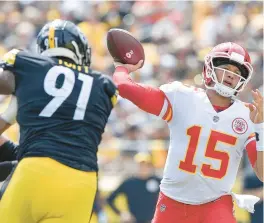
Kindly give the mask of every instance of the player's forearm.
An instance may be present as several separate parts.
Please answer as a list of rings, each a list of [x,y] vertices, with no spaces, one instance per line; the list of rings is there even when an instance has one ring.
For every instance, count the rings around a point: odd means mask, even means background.
[[[2,134],[3,131],[2,128],[5,130],[9,127],[16,122],[17,110],[18,108],[17,104],[17,100],[16,96],[12,95],[7,109],[0,115],[0,133]]]
[[[10,71],[1,69],[0,74],[0,94],[7,95],[12,94],[14,92],[15,88],[15,79],[13,73]]]
[[[1,115],[0,117],[0,135],[10,127],[11,125],[1,118]],[[0,142],[2,142],[1,139]]]
[[[109,205],[114,212],[118,215],[120,215],[121,211],[119,211],[117,207],[116,207],[114,203],[113,203],[109,204]]]
[[[262,183],[264,178],[263,175],[263,153],[262,151],[258,151],[257,154],[257,158],[255,166],[255,170],[256,174],[260,181],[261,179]]]
[[[115,196],[110,195],[110,196],[107,200],[108,205],[109,205],[114,212],[118,215],[121,213],[120,211],[116,206],[114,202],[115,198]]]
[[[147,112],[155,115],[159,115],[162,109],[164,103],[165,97],[164,93],[160,90],[160,89],[145,85],[136,83],[131,79],[126,69],[126,68],[121,67],[117,67],[115,72],[113,76],[114,83],[117,85],[119,92],[120,96],[129,100],[143,110]]]
[[[0,135],[2,135],[2,133],[8,129],[11,125],[15,123],[16,119],[17,111],[17,100],[15,96],[13,95],[12,94],[11,99],[8,107],[0,116]],[[1,143],[0,146],[5,143],[4,139],[5,138],[1,137],[0,142]]]
[[[260,124],[255,124],[256,140],[257,158],[255,168],[256,166],[255,171],[259,179],[263,182],[264,177],[263,176],[263,161],[264,143],[264,136],[263,138],[264,130],[264,123],[258,123]]]

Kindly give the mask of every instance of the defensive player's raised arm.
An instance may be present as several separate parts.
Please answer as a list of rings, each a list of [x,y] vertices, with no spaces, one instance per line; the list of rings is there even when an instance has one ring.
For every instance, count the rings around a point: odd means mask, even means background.
[[[160,89],[150,86],[134,82],[129,75],[129,73],[135,71],[141,67],[141,61],[136,65],[128,65],[116,64],[116,69],[113,78],[114,82],[117,86],[119,91],[120,96],[129,100],[143,110],[149,113],[159,116],[168,121],[167,119],[166,111],[168,110],[167,108],[170,104],[165,95]]]
[[[15,76],[13,72],[15,67],[16,59],[17,55],[20,51],[21,50],[13,49],[5,54],[2,61],[0,61],[0,68],[2,68],[0,71],[0,94],[8,95],[14,93],[15,89]]]
[[[17,108],[17,101],[16,96],[12,95],[8,106],[6,110],[2,113],[0,115],[0,135],[6,130],[13,124],[16,122]]]
[[[0,74],[0,94],[7,95],[12,94],[14,92],[15,88],[15,79],[14,74],[10,71],[1,69]]]
[[[1,134],[8,129],[11,125],[4,120],[3,120],[1,116],[0,117],[0,134]],[[0,141],[1,143],[1,139]]]

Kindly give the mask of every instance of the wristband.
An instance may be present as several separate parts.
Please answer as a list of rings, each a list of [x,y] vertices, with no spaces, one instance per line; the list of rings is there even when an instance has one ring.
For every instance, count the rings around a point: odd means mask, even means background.
[[[260,123],[258,124],[254,124],[255,131],[256,137],[256,141],[257,151],[262,151],[263,153],[264,149],[264,136],[263,138],[264,130],[264,123]]]
[[[7,109],[1,114],[1,118],[6,122],[12,125],[13,124],[16,122],[17,108],[17,101],[16,97],[12,95],[11,98],[10,102]]]

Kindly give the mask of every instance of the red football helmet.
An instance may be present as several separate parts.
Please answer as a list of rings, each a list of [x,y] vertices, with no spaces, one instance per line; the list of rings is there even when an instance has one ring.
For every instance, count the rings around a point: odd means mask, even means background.
[[[242,91],[251,78],[252,76],[253,70],[250,57],[248,53],[244,48],[239,45],[235,43],[230,42],[226,42],[216,46],[207,54],[205,58],[205,62],[202,74],[203,74],[203,80],[205,87],[209,89],[213,89],[221,95],[225,97],[231,97],[236,96],[238,92]],[[223,78],[222,81],[218,81],[215,71],[215,69],[222,69],[217,67],[224,64],[230,64],[234,65],[238,67],[241,73],[241,75],[236,74],[232,72],[235,76],[236,75],[240,77],[238,84],[233,88],[227,86],[223,84]]]

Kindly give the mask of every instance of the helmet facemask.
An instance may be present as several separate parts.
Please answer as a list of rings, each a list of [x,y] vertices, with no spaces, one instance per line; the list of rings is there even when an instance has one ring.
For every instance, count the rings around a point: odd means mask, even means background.
[[[87,49],[85,53],[84,62],[85,65],[89,67],[90,67],[91,61],[91,56],[92,52],[91,47],[87,47]]]
[[[77,29],[79,33],[79,37],[82,43],[83,49],[83,55],[81,54],[78,56],[80,59],[81,64],[89,67],[91,63],[91,52],[92,54],[91,47],[89,45],[87,40],[83,33],[81,31],[79,27],[77,27]],[[77,49],[76,52],[79,52]],[[77,47],[78,49],[78,45],[76,45]]]
[[[81,65],[90,66],[91,62],[91,48],[89,47],[87,39],[78,27],[72,23],[68,21],[60,20],[56,20],[43,27],[38,36],[37,41],[38,51],[43,55],[51,57],[63,57],[71,59],[75,64]],[[53,34],[54,42],[53,46],[49,46],[49,40],[48,40],[51,28],[53,28]]]
[[[246,84],[248,83],[251,78],[253,71],[251,64],[246,62],[232,59],[232,55],[231,54],[231,58],[229,54],[222,52],[220,52],[216,54],[210,54],[206,56],[205,61],[204,73],[203,80],[206,88],[215,90],[217,93],[224,97],[234,97],[245,88]],[[235,87],[228,86],[224,84],[225,75],[229,75],[227,74],[230,73],[235,76],[239,76],[239,81]],[[241,75],[235,73],[231,71],[219,67],[220,65],[224,65],[225,64],[230,64],[234,65],[239,68],[240,72],[241,70]],[[222,75],[222,79],[218,80],[216,73],[217,69],[223,73]],[[234,55],[234,57],[236,56],[238,55]],[[240,56],[239,53],[238,56]]]

